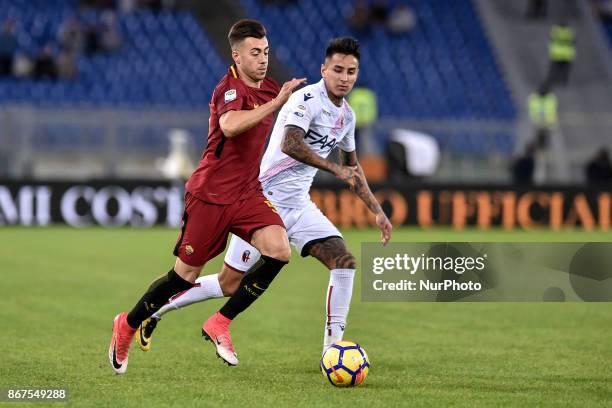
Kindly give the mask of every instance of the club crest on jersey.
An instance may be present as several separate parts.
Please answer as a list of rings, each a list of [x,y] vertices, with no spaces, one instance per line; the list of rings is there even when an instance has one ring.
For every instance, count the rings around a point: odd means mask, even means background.
[[[232,101],[236,99],[237,97],[237,93],[236,89],[231,89],[227,91],[226,91],[224,95],[224,102],[227,103]]]
[[[323,151],[327,149],[329,151],[333,150],[337,143],[336,139],[332,137],[322,135],[310,129],[305,136],[305,140],[309,145],[313,146],[320,145],[320,149]]]
[[[245,250],[242,255],[242,260],[245,264],[246,263],[250,260],[250,252],[249,250]]]
[[[188,256],[193,254],[194,252],[194,250],[192,246],[190,245],[186,245],[185,248],[185,254],[188,255]]]

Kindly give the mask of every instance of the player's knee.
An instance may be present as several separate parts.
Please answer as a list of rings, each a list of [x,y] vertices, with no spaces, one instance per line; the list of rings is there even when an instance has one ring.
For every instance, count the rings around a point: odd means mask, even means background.
[[[289,246],[285,243],[275,243],[268,246],[261,251],[262,254],[275,259],[285,262],[289,262],[291,255],[291,250]]]
[[[346,252],[340,255],[336,258],[336,268],[339,269],[356,269],[356,259],[353,255],[353,254],[347,251]]]
[[[289,262],[291,255],[291,250],[285,229],[283,227],[276,225],[272,225],[258,230],[253,234],[252,243],[253,246],[258,249],[261,254],[278,260],[284,262]]]
[[[175,264],[174,270],[181,278],[193,284],[195,284],[196,279],[198,278],[202,269],[202,266],[196,267],[188,265],[183,262],[177,257]]]
[[[290,262],[289,261],[291,257],[291,250],[289,246],[285,246],[283,247],[278,249],[272,257],[280,261],[286,262]]]

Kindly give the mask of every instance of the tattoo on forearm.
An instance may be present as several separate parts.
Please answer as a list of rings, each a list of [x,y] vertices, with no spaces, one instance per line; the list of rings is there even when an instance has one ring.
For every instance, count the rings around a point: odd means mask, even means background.
[[[358,168],[357,172],[359,173],[361,177],[356,177],[353,190],[358,197],[360,197],[370,210],[375,213],[382,212],[380,205],[372,193],[368,185],[362,169],[358,162],[356,151],[347,152],[340,149],[340,159],[342,164],[346,166],[357,166]]]
[[[362,173],[362,177],[357,178],[355,182],[354,191],[362,200],[372,212],[377,213],[381,212],[382,210],[378,202],[371,191]],[[361,169],[358,170],[361,172]]]
[[[308,146],[304,140],[305,134],[304,130],[298,127],[292,126],[286,126],[281,148],[282,151],[291,157],[301,162],[323,170],[330,171],[332,163],[323,158],[318,155]]]

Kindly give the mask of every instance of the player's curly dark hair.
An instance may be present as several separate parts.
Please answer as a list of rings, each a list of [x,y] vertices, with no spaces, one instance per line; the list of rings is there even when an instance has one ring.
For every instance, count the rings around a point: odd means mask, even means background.
[[[242,19],[235,23],[230,29],[228,35],[228,40],[231,47],[233,48],[235,44],[249,37],[260,39],[266,36],[266,30],[264,26],[259,21],[251,19]]]
[[[360,59],[359,42],[355,39],[351,37],[339,37],[331,39],[328,45],[325,54],[325,58],[328,58],[332,56],[337,53],[342,54],[348,55],[352,55],[359,61]]]

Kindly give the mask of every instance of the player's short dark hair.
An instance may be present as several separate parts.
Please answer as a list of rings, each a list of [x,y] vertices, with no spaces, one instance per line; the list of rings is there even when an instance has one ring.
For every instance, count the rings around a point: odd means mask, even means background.
[[[325,58],[328,58],[338,53],[338,54],[353,55],[359,62],[360,58],[359,42],[355,39],[351,37],[341,37],[330,40],[325,53]]]
[[[239,42],[249,37],[260,39],[266,37],[266,30],[262,23],[256,20],[250,19],[242,19],[235,23],[230,29],[228,35],[228,40],[231,47],[232,47]]]

